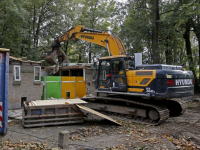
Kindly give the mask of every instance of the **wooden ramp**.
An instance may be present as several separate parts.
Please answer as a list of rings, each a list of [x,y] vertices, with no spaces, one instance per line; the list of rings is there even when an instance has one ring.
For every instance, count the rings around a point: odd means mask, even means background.
[[[113,119],[109,117],[94,110],[79,104],[76,104],[79,108],[94,114],[106,119],[115,123],[119,125],[123,125],[119,123]]]

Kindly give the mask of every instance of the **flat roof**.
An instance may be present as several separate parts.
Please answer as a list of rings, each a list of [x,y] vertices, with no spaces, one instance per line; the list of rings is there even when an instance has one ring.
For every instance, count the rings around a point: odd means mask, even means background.
[[[10,50],[9,49],[1,48],[0,47],[0,51],[9,52]]]
[[[59,70],[61,71],[68,70],[75,70],[89,68],[92,66],[68,66],[62,67],[64,66],[59,66]],[[45,71],[46,70],[47,71],[48,70],[52,70],[55,68],[52,66],[44,66],[41,68]]]

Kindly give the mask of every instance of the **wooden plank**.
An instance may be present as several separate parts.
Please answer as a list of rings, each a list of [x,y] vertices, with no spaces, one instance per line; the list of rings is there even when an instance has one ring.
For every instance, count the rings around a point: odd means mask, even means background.
[[[25,124],[24,123],[24,127],[33,127],[44,126],[55,125],[68,124],[82,123],[85,122],[83,120],[79,120],[77,121],[73,121],[59,122],[46,123],[32,124],[27,124],[29,125]]]
[[[123,125],[117,122],[113,119],[107,116],[96,111],[82,105],[76,104],[79,108],[94,114],[106,119],[115,123],[119,125]]]
[[[61,108],[67,108],[75,106],[80,110],[76,105],[71,104],[65,105],[67,104],[60,104],[58,105],[47,105],[35,106],[23,105],[25,106],[24,109],[27,110],[41,109],[52,108],[58,108],[56,107]]]
[[[32,105],[30,106],[37,106],[38,105],[36,101],[31,101],[31,103],[28,103]]]
[[[47,117],[56,117],[69,116],[77,116],[78,115],[79,116],[83,114],[81,113],[68,113],[66,114],[58,114],[60,115],[56,114],[58,115],[54,114],[50,114],[36,115],[28,115],[24,116],[24,119],[29,118],[40,118],[44,117],[42,118]]]
[[[71,104],[82,104],[87,103],[87,102],[80,99],[67,99],[65,103],[66,105],[66,103]]]
[[[69,104],[80,104],[87,103],[87,102],[80,99],[60,99],[58,100],[38,100],[29,102],[29,106],[37,106],[52,105],[61,105],[61,104],[65,105],[66,103]]]
[[[30,120],[24,120],[24,123],[32,123],[47,122],[51,122],[60,121],[75,120],[83,120],[83,115],[82,117],[80,116],[78,117],[74,117],[60,118],[46,119],[42,119],[38,118],[40,119]]]

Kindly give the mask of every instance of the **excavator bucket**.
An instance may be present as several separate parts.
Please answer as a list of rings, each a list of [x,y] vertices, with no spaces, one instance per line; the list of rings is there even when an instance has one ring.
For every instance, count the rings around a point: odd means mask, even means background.
[[[45,60],[48,64],[53,65],[55,65],[59,63],[60,64],[66,61],[67,57],[63,51],[59,49],[61,48],[58,47],[56,48],[55,48],[49,53],[45,56]]]

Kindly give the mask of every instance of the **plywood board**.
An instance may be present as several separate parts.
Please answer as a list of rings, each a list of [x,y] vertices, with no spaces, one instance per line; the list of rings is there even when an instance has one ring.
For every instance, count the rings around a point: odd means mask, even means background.
[[[80,104],[87,103],[87,102],[80,99],[60,99],[58,100],[38,100],[29,102],[29,106],[36,106],[51,105],[60,105],[64,104],[63,105],[67,103],[68,104]]]
[[[80,99],[66,99],[68,100],[64,100],[66,101],[65,104],[67,103],[70,104],[80,104],[87,103],[87,102]]]
[[[106,119],[115,123],[119,125],[123,125],[117,122],[113,119],[109,117],[94,110],[89,108],[82,105],[76,104],[79,108],[94,114]]]

